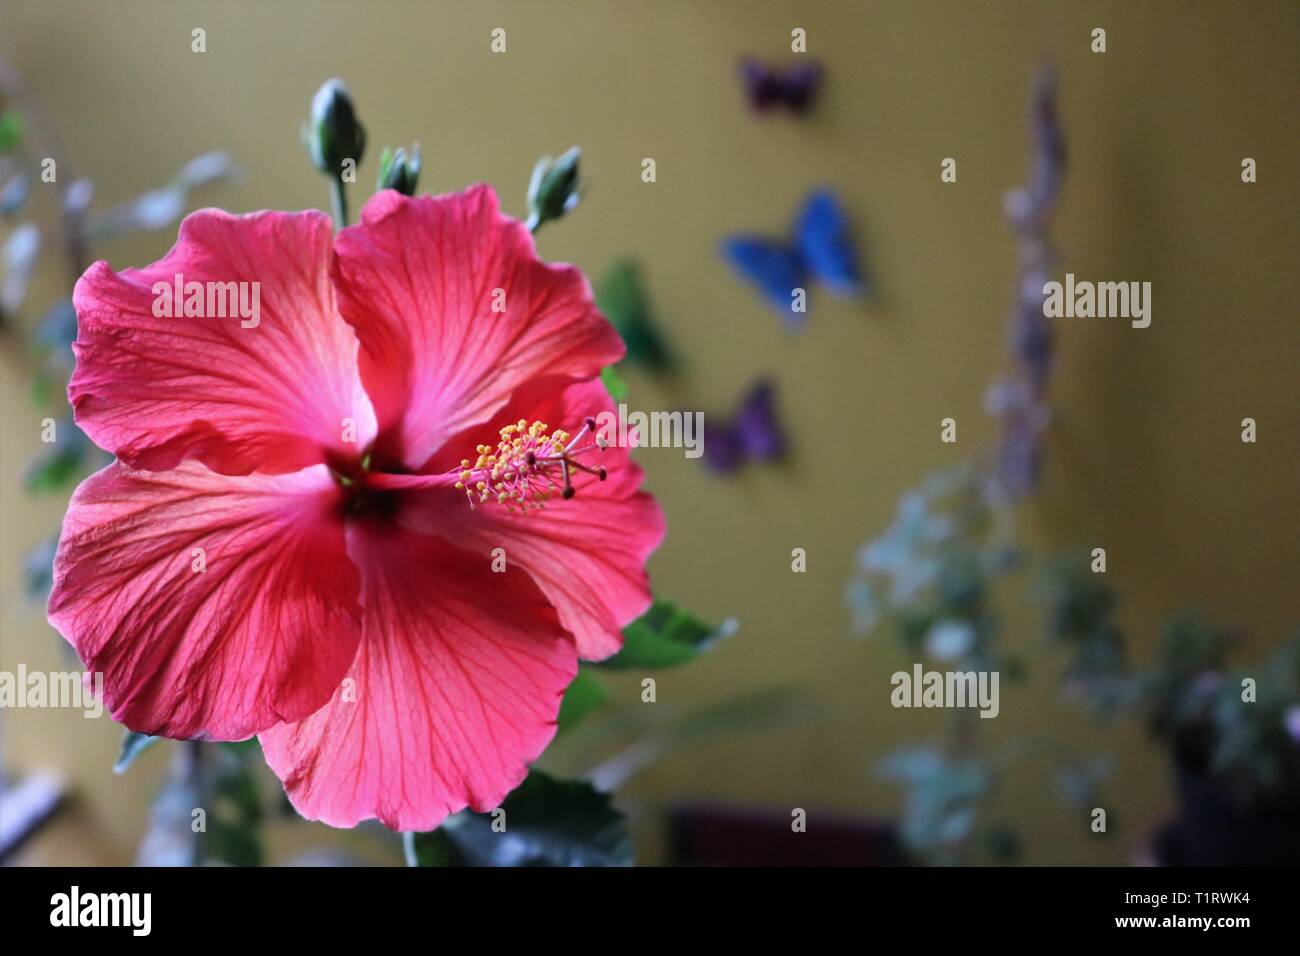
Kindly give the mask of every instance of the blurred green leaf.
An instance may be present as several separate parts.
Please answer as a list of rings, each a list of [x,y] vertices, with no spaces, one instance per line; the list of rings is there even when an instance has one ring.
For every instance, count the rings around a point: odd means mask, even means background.
[[[59,491],[76,480],[94,449],[93,444],[69,417],[58,421],[54,432],[56,439],[30,460],[23,477],[23,483],[26,490],[33,493],[45,493]]]
[[[47,599],[52,585],[52,567],[57,548],[58,538],[54,536],[39,543],[23,556],[23,574],[25,595],[32,601],[43,602]]]
[[[408,867],[444,867],[460,865],[461,861],[457,849],[451,842],[443,829],[424,832],[406,832],[402,833],[405,862]]]
[[[122,774],[126,772],[140,755],[163,738],[130,731],[126,731],[122,740],[118,759],[115,763],[113,769],[116,774]]]
[[[595,293],[596,305],[620,334],[627,348],[626,361],[659,371],[672,367],[672,357],[653,319],[638,264],[632,259],[622,259],[611,266],[598,283]]]
[[[39,366],[32,371],[32,380],[30,392],[33,406],[41,407],[46,405],[53,399],[55,392],[55,381],[48,368]]]
[[[520,786],[505,799],[497,815],[500,822],[495,833],[493,815],[463,812],[447,820],[441,831],[455,847],[464,863],[474,866],[624,866],[632,864],[632,850],[623,815],[614,806],[610,794],[600,792],[587,782],[557,780],[534,769]]]
[[[15,227],[0,249],[0,262],[3,266],[2,272],[3,278],[0,282],[0,316],[13,316],[18,314],[24,302],[29,282],[38,261],[42,245],[42,235],[40,227],[30,222],[25,222]]]
[[[611,398],[616,402],[625,400],[629,391],[625,382],[617,372],[613,366],[607,366],[601,370],[600,378]]]
[[[178,221],[186,208],[187,191],[184,187],[174,184],[149,191],[124,203],[118,205],[93,218],[88,225],[87,231],[92,240],[110,239],[133,231],[148,231],[162,229]]]
[[[23,125],[21,116],[16,110],[7,110],[0,114],[0,152],[9,152],[17,146],[22,137]]]
[[[213,786],[213,796],[226,804],[240,824],[251,825],[258,823],[262,818],[262,798],[257,779],[249,767],[242,765],[230,765],[222,768],[218,773]]]
[[[220,818],[209,817],[204,844],[207,860],[233,866],[254,867],[263,865],[263,852],[261,842],[255,829],[246,825],[228,823]]]
[[[1036,588],[1039,598],[1046,607],[1048,615],[1047,632],[1049,639],[1060,642],[1087,642],[1109,628],[1117,602],[1117,594],[1106,582],[1103,576],[1092,573],[1086,561],[1080,557],[1071,555],[1054,559],[1049,563]]]
[[[586,667],[581,667],[576,676],[569,686],[562,700],[558,717],[558,733],[563,733],[577,724],[587,715],[603,706],[609,700],[609,691],[591,673]]]
[[[260,825],[264,817],[263,796],[257,772],[260,752],[256,738],[245,741],[226,742],[216,747],[205,747],[211,782],[207,790],[211,805],[205,849],[209,860],[235,866],[257,866],[262,864],[263,852],[260,834]]]
[[[1113,761],[1110,757],[1103,755],[1088,759],[1064,763],[1057,770],[1054,778],[1056,786],[1063,799],[1073,808],[1080,810],[1095,806],[1100,798],[1101,785],[1111,773]]]
[[[1024,659],[1018,655],[1004,654],[997,659],[1001,662],[996,669],[1000,670],[1007,680],[1014,683],[1023,683],[1027,678],[1027,669]]]
[[[615,792],[631,777],[675,750],[709,739],[732,737],[739,734],[789,729],[821,716],[821,709],[798,687],[779,685],[751,691],[686,714],[661,716],[658,708],[636,708],[604,722],[638,734],[627,747],[590,769],[584,776],[602,791]]]
[[[951,758],[933,747],[912,747],[897,751],[887,756],[877,764],[877,771],[883,778],[899,783],[905,793],[899,832],[906,846],[913,852],[936,864],[958,862],[964,842],[973,829],[978,809],[991,790],[993,783],[992,771],[980,760],[973,758]]]
[[[992,825],[983,832],[982,841],[986,850],[991,858],[998,863],[1012,863],[1019,859],[1023,851],[1023,843],[1017,831],[1006,825]]]
[[[16,215],[22,211],[31,193],[31,181],[26,173],[20,172],[11,177],[0,190],[0,215],[7,218]]]
[[[241,754],[251,754],[259,751],[259,742],[257,737],[252,737],[245,740],[239,741],[224,741],[220,742],[220,746],[224,749]]]
[[[797,726],[820,715],[821,711],[804,690],[791,685],[777,685],[746,692],[672,719],[659,735],[665,744],[664,752],[699,740],[737,734],[784,729]]]
[[[735,632],[739,624],[731,618],[716,628],[670,602],[656,599],[650,609],[641,617],[626,627],[623,632],[624,646],[617,654],[594,665],[610,669],[648,669],[672,667],[686,663],[711,647],[718,640]]]
[[[176,178],[177,184],[191,190],[214,184],[234,181],[240,178],[242,172],[227,153],[219,151],[213,151],[195,156],[181,169]]]
[[[189,161],[170,183],[119,204],[92,218],[87,224],[87,235],[93,241],[108,239],[130,232],[158,230],[169,227],[181,218],[189,205],[193,191],[215,183],[229,182],[238,178],[241,172],[226,153],[213,152],[200,155]]]
[[[38,321],[34,338],[37,345],[42,351],[54,354],[60,368],[70,371],[73,365],[73,355],[71,347],[76,338],[78,327],[76,311],[70,298],[64,298],[54,304]]]

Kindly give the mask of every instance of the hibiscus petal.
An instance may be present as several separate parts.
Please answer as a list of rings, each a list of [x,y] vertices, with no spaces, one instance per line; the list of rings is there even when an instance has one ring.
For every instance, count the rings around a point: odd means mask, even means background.
[[[595,309],[588,283],[575,267],[546,265],[536,258],[532,238],[523,225],[501,214],[494,191],[479,185],[459,194],[411,199],[390,190],[379,193],[364,206],[360,224],[339,232],[335,276],[341,313],[354,326],[361,341],[360,373],[377,413],[381,435],[379,456],[418,469],[449,437],[490,417],[523,382],[543,374],[572,380],[589,378],[624,354],[616,332]]]
[[[574,645],[545,599],[521,571],[492,574],[487,565],[433,537],[377,524],[351,529],[348,543],[364,578],[365,634],[347,678],[326,707],[300,722],[280,725],[259,735],[267,763],[283,782],[291,802],[305,817],[345,828],[374,817],[395,830],[429,830],[468,805],[478,811],[492,810],[526,775],[528,765],[552,739],[562,693],[577,671]]]
[[[574,635],[581,659],[598,660],[611,655],[622,646],[621,629],[649,608],[652,596],[644,565],[665,535],[665,521],[657,501],[640,489],[643,473],[625,449],[612,444],[603,452],[591,452],[582,459],[607,468],[607,481],[583,474],[574,479],[577,493],[570,501],[552,497],[542,509],[511,511],[491,500],[471,510],[463,492],[443,488],[410,493],[398,519],[405,525],[427,533],[441,535],[457,545],[487,556],[496,548],[504,548],[508,564],[524,567],[554,604],[565,627]],[[462,450],[471,460],[479,443],[495,446],[500,427],[523,418],[575,433],[587,417],[598,417],[614,406],[600,382],[584,382],[560,388],[546,381],[534,383],[516,393],[494,421],[457,437],[435,461],[440,470],[455,468]]]
[[[78,317],[77,366],[68,388],[78,423],[96,443],[134,467],[163,470],[190,456],[223,473],[288,472],[324,461],[330,453],[354,460],[375,434],[374,413],[358,379],[356,335],[338,314],[328,270],[332,245],[332,228],[325,214],[264,212],[240,217],[205,209],[184,219],[176,245],[163,259],[143,269],[115,272],[104,262],[94,263],[77,284],[73,297]],[[183,284],[204,283],[204,313],[209,312],[207,290],[215,291],[210,308],[228,316],[185,317],[184,302],[162,292],[163,285],[174,289],[179,274]],[[256,318],[242,319],[229,283],[242,283],[243,302],[251,314],[256,285]],[[173,318],[155,316],[155,303],[172,307]]]
[[[104,699],[113,717],[133,730],[176,738],[243,739],[278,722],[304,718],[327,702],[353,658],[360,638],[359,573],[347,557],[339,491],[323,465],[285,476],[222,476],[192,461],[166,473],[131,471],[115,462],[82,483],[69,506],[56,559],[49,620],[77,650],[89,672],[104,672]]]

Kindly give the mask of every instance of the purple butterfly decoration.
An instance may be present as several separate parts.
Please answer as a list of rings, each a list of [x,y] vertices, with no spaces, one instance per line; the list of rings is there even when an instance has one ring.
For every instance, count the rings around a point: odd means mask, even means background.
[[[808,62],[785,68],[775,67],[751,57],[745,57],[740,63],[740,71],[751,108],[758,113],[765,113],[776,107],[782,107],[801,117],[811,108],[821,83],[823,72],[820,62]]]
[[[775,386],[769,379],[762,379],[753,385],[743,398],[735,415],[729,419],[721,419],[717,416],[706,416],[703,434],[704,461],[713,470],[721,474],[731,474],[750,461],[759,462],[775,460],[783,455],[787,446],[786,438],[777,420],[774,401]]]

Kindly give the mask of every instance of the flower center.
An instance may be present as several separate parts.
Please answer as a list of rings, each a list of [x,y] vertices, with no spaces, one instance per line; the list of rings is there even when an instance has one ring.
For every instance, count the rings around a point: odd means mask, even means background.
[[[343,513],[349,516],[364,517],[391,518],[395,512],[398,496],[398,492],[373,484],[375,473],[371,472],[372,452],[368,450],[360,459],[351,461],[340,460],[330,462],[331,475],[336,483],[344,490]]]
[[[495,448],[484,444],[477,447],[477,460],[462,459],[454,487],[464,490],[472,508],[492,498],[509,508],[516,506],[523,511],[543,507],[545,501],[557,492],[566,500],[577,494],[573,482],[574,472],[586,473],[603,482],[608,477],[605,467],[590,467],[578,458],[593,451],[603,452],[606,446],[603,439],[595,437],[596,421],[588,416],[579,431],[571,437],[566,431],[558,429],[548,434],[548,425],[537,420],[530,424],[524,419],[500,429],[500,440]]]

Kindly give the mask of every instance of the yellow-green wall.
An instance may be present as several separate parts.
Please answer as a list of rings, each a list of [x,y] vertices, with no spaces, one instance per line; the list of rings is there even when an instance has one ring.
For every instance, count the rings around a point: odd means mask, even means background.
[[[354,3],[2,2],[0,50],[58,121],[70,158],[107,205],[159,184],[198,151],[229,149],[249,176],[209,199],[233,211],[325,205],[324,182],[311,171],[297,139],[311,93],[333,74],[350,83],[373,144],[360,178],[371,183],[381,144],[424,146],[423,188],[446,192],[485,179],[517,215],[533,158],[581,143],[589,195],[576,214],[539,235],[541,254],[598,274],[618,255],[642,259],[658,314],[689,369],[672,385],[629,373],[634,406],[726,408],[757,372],[774,371],[795,447],[790,463],[725,483],[668,450],[640,454],[669,517],[670,537],[651,565],[659,591],[709,615],[739,615],[743,633],[696,666],[659,675],[659,702],[684,709],[781,681],[804,684],[825,704],[821,722],[682,750],[645,774],[627,796],[632,807],[670,798],[704,797],[878,814],[894,811],[895,793],[871,777],[870,764],[892,746],[938,732],[938,718],[888,706],[888,675],[906,662],[888,638],[852,639],[841,595],[858,544],[888,523],[898,495],[928,472],[972,454],[996,432],[982,411],[983,391],[1001,365],[1015,262],[1000,195],[1025,177],[1027,84],[1044,54],[1057,59],[1071,166],[1056,228],[1065,270],[1084,278],[1153,282],[1153,326],[1140,332],[1119,321],[1062,321],[1046,494],[1023,515],[1033,541],[1050,548],[1105,546],[1139,660],[1150,656],[1161,618],[1190,601],[1242,627],[1262,650],[1300,623],[1296,586],[1300,549],[1296,115],[1300,9],[1294,2],[672,2]],[[1170,804],[1163,759],[1131,724],[1103,734],[1053,702],[1050,663],[1030,655],[1036,677],[1026,689],[1007,689],[989,741],[1050,735],[1086,752],[1109,748],[1120,758],[1110,801],[1124,831],[1100,841],[1054,797],[1044,760],[1022,762],[1004,783],[995,815],[1025,829],[1031,863],[1127,862]],[[811,184],[834,183],[856,220],[878,296],[859,308],[816,294],[806,334],[793,336],[729,274],[715,252],[721,235],[737,229],[779,230]],[[118,730],[64,711],[15,711],[2,715],[9,763],[61,770],[85,799],[29,857],[34,862],[128,862],[165,755],[155,751],[128,777],[110,775]],[[17,484],[24,461],[39,445],[39,412],[30,406],[25,365],[11,342],[4,344],[0,452],[2,668],[61,669],[56,637],[20,596],[18,557],[59,521],[62,501],[27,499]],[[784,60],[795,25],[830,72],[823,100],[809,121],[755,120],[741,106],[734,61],[745,52]],[[118,268],[157,259],[174,236],[139,236],[104,251]],[[1008,618],[1008,641],[1025,650],[1039,640],[1034,613],[1022,608]],[[958,445],[939,444],[938,421],[958,419]],[[958,184],[940,185],[939,160],[958,158]],[[489,52],[489,29],[508,29],[508,53]],[[790,574],[790,548],[807,548],[808,573]],[[1108,53],[1089,52],[1089,30],[1107,28]],[[1258,160],[1259,183],[1240,182],[1242,157]],[[1238,440],[1244,416],[1258,420],[1258,444]],[[641,183],[641,158],[656,158],[658,182]],[[55,296],[59,277],[52,268],[34,298]],[[192,28],[207,30],[207,53],[190,52]],[[634,707],[634,678],[614,684]]]

